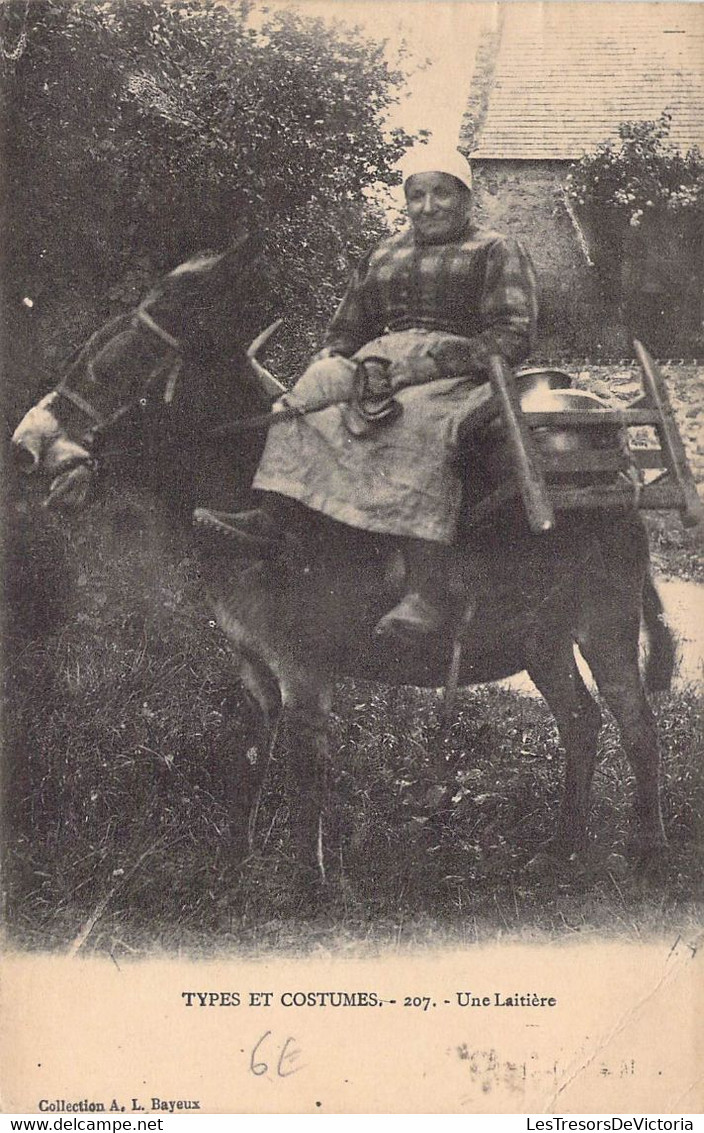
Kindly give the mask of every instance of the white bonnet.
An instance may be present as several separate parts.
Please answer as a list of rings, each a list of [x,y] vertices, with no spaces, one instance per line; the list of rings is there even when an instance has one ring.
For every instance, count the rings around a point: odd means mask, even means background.
[[[401,169],[404,187],[410,177],[416,174],[431,172],[440,172],[453,176],[470,190],[472,189],[472,173],[469,161],[459,150],[450,148],[437,148],[431,145],[419,145],[412,148],[402,160]]]

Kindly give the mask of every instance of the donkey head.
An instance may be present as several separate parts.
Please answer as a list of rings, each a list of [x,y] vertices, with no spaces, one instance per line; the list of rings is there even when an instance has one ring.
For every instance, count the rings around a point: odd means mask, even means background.
[[[28,473],[44,473],[50,480],[48,506],[82,506],[87,497],[96,445],[118,422],[155,405],[169,428],[179,416],[182,428],[193,427],[203,406],[208,413],[223,412],[223,406],[215,404],[214,390],[189,388],[180,398],[180,414],[169,412],[182,372],[203,385],[213,382],[213,374],[237,353],[237,296],[246,285],[254,250],[252,238],[245,234],[222,254],[194,257],[158,281],[133,313],[117,317],[89,339],[64,374],[58,385],[25,415],[12,436],[13,447],[21,468]],[[272,399],[259,385],[249,390],[254,412]],[[229,335],[230,345],[225,359],[221,341]]]

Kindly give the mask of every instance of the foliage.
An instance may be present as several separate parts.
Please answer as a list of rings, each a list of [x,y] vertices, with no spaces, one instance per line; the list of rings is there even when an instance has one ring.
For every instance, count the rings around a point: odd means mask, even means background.
[[[27,295],[34,303],[34,321],[52,322],[58,297],[90,305],[92,319],[132,305],[147,281],[202,248],[223,247],[245,222],[265,235],[260,302],[290,310],[315,324],[328,319],[351,262],[379,233],[384,221],[368,190],[394,182],[393,164],[412,139],[402,131],[385,129],[385,118],[405,77],[401,67],[389,64],[383,44],[370,41],[358,30],[285,11],[258,10],[246,0],[226,6],[210,0],[107,0],[103,3],[54,0],[11,1],[2,8],[6,43],[17,41],[22,17],[23,51],[3,53],[6,184],[6,274],[15,280],[14,304]]]
[[[626,122],[619,126],[619,143],[605,142],[571,166],[567,178],[567,194],[581,207],[591,210],[607,221],[621,226],[640,227],[647,211],[666,213],[687,224],[704,221],[704,157],[696,147],[683,154],[668,141],[671,125],[671,115],[665,111],[658,121]]]
[[[642,338],[661,356],[701,351],[704,314],[702,296],[704,285],[704,157],[696,147],[682,153],[669,142],[671,116],[664,112],[658,121],[626,122],[619,127],[619,143],[604,142],[571,167],[565,187],[587,232],[603,294],[610,301],[619,301],[631,336]]]

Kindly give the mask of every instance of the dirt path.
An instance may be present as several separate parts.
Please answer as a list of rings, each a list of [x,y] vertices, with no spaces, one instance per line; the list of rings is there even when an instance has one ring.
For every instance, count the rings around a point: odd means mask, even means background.
[[[662,599],[668,623],[678,639],[679,657],[679,665],[677,679],[680,684],[695,682],[701,687],[704,683],[704,584],[676,579],[658,581],[658,589]]]

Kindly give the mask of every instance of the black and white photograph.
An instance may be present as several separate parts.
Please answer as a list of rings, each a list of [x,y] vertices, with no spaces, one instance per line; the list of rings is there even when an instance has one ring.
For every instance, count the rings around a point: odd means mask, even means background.
[[[704,3],[693,2],[479,2],[456,0],[4,0],[0,5],[2,168],[2,890],[4,1015],[1,1108],[10,1113],[216,1113],[695,1113],[702,1101],[694,1005],[703,945],[704,787],[701,722],[704,627]]]

